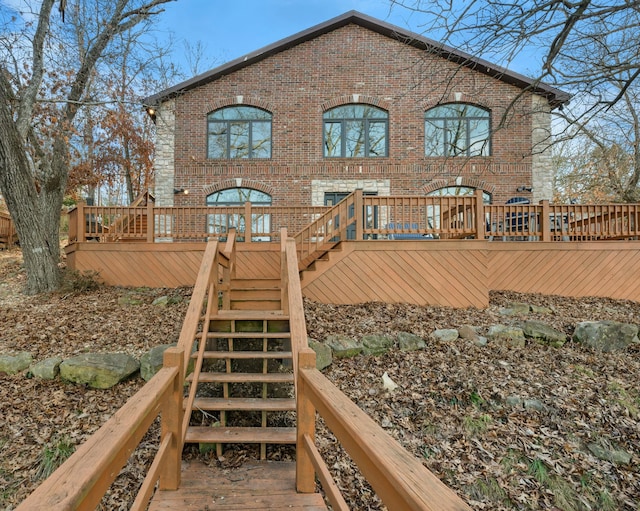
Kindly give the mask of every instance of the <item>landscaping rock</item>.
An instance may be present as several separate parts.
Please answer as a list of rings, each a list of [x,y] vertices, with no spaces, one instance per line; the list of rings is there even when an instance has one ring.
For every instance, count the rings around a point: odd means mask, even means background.
[[[163,357],[164,353],[168,348],[177,345],[175,344],[166,344],[164,345],[160,345],[153,348],[142,356],[140,360],[140,372],[141,376],[145,381],[149,381],[163,366]]]
[[[426,348],[426,343],[421,337],[411,333],[405,332],[399,332],[397,335],[397,340],[400,351],[415,351],[420,350]]]
[[[85,384],[93,388],[109,388],[133,374],[139,369],[140,365],[138,361],[129,355],[121,353],[92,354],[90,353],[77,356],[62,362],[60,366],[60,374],[63,379],[74,383]]]
[[[324,369],[332,364],[332,351],[330,347],[323,343],[317,342],[310,339],[308,342],[310,348],[313,349],[316,354],[316,368],[320,370]]]
[[[32,355],[27,352],[21,352],[14,354],[0,354],[0,373],[5,373],[10,375],[18,373],[28,368],[32,362]]]
[[[487,338],[482,336],[478,336],[478,338],[473,341],[476,346],[481,347],[486,347],[488,343],[488,342]]]
[[[476,328],[470,325],[462,325],[458,330],[459,337],[463,339],[475,341],[479,336],[477,332]]]
[[[511,302],[513,303],[509,303],[507,307],[501,308],[498,310],[499,314],[508,316],[520,314],[529,314],[530,310],[530,305],[525,303]]]
[[[125,295],[118,298],[118,305],[125,306],[131,306],[140,305],[143,303],[142,300],[126,295]]]
[[[361,338],[361,340],[363,347],[362,353],[366,355],[379,355],[387,352],[393,345],[393,338],[386,335],[366,335]]]
[[[157,306],[167,306],[169,303],[169,297],[165,295],[157,298],[153,300],[152,305]]]
[[[488,334],[488,338],[493,341],[499,341],[504,342],[513,347],[525,347],[525,338],[523,330],[521,328],[499,324],[497,325],[492,325],[489,329]]]
[[[56,378],[59,373],[59,367],[63,360],[61,357],[51,357],[30,366],[29,371],[33,376],[41,379],[52,380]]]
[[[332,335],[327,337],[325,342],[331,349],[335,358],[350,358],[359,355],[363,350],[363,345],[354,339],[352,338],[340,335]]]
[[[573,335],[574,340],[594,349],[606,352],[610,352],[627,348],[630,344],[639,342],[638,337],[638,326],[630,324],[611,321],[586,321],[577,324]]]
[[[631,454],[625,451],[606,448],[596,443],[591,443],[587,445],[590,452],[597,458],[617,464],[629,464],[632,458]]]
[[[537,314],[549,314],[554,313],[552,309],[547,307],[534,305],[530,305],[531,312]]]
[[[542,344],[547,344],[557,348],[563,347],[568,337],[564,333],[543,322],[531,320],[529,321],[525,321],[523,325],[523,331],[525,336],[534,340]]]
[[[441,342],[450,342],[458,339],[459,335],[458,330],[454,329],[437,329],[431,334],[434,339]]]

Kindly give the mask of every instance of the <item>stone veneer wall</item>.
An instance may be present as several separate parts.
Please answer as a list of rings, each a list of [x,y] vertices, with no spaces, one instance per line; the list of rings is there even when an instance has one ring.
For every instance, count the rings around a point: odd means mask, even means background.
[[[532,196],[534,203],[544,199],[552,200],[553,196],[553,169],[550,146],[551,134],[551,119],[549,105],[547,101],[542,97],[534,95],[532,99],[533,120],[532,125],[532,143],[533,147],[531,161],[532,159]]]
[[[154,163],[155,171],[155,197],[157,206],[166,207],[170,207],[174,205],[175,161],[175,100],[170,100],[163,103],[156,112],[156,151]]]

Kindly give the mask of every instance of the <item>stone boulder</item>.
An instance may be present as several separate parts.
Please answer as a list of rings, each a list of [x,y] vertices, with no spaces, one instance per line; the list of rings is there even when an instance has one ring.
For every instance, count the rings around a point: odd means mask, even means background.
[[[586,321],[577,324],[573,335],[573,340],[592,348],[598,350],[605,352],[610,352],[627,348],[630,344],[639,342],[638,337],[638,326],[629,324],[612,321]]]
[[[451,342],[456,340],[459,336],[458,330],[454,329],[437,329],[430,335],[436,340],[442,342]]]
[[[316,353],[316,368],[320,370],[324,369],[332,364],[332,351],[330,347],[325,344],[309,339],[308,343],[310,348]]]
[[[502,315],[509,316],[521,314],[529,314],[530,310],[530,305],[525,303],[514,302],[507,304],[507,307],[500,308],[498,312]]]
[[[567,335],[543,322],[539,321],[530,320],[524,322],[522,327],[525,337],[534,339],[538,343],[551,345],[552,347],[559,348],[563,346],[567,339]]]
[[[399,349],[406,352],[411,351],[415,351],[420,350],[426,348],[426,342],[420,337],[414,334],[406,332],[399,332],[397,335],[397,340]]]
[[[122,353],[88,353],[65,360],[60,366],[60,375],[63,379],[74,383],[85,384],[93,388],[107,389],[113,386],[135,373],[140,368],[140,363],[134,358],[129,355]]]
[[[170,347],[176,346],[173,344],[165,344],[163,345],[155,346],[141,357],[140,362],[140,375],[145,381],[149,381],[163,366],[163,356],[165,351]]]
[[[331,349],[335,358],[350,358],[359,355],[363,350],[363,345],[355,339],[341,335],[331,335],[326,338],[325,342]]]
[[[487,336],[490,340],[495,341],[503,342],[512,347],[525,347],[525,337],[522,328],[499,324],[490,326]]]
[[[31,354],[27,352],[19,352],[14,354],[0,354],[0,373],[5,373],[10,375],[18,373],[28,368],[31,364],[33,359]]]
[[[62,362],[62,358],[57,356],[48,358],[30,366],[29,371],[34,377],[42,379],[51,380],[55,379],[59,373],[59,367]]]
[[[395,344],[392,337],[385,335],[366,335],[361,338],[361,340],[363,347],[362,353],[366,355],[379,355],[387,352]]]

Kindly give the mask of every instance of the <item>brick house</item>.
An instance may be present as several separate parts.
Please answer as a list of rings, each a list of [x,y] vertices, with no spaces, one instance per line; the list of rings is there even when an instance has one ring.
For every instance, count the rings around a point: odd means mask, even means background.
[[[550,132],[550,112],[569,100],[568,94],[379,20],[351,11],[158,93],[144,101],[147,110],[157,123],[157,139],[155,195],[157,206],[235,205],[246,201],[283,207],[290,204],[331,205],[356,188],[375,195],[412,195],[468,193],[481,189],[487,202],[502,203],[517,195],[536,201],[552,197],[552,168],[545,144]]]

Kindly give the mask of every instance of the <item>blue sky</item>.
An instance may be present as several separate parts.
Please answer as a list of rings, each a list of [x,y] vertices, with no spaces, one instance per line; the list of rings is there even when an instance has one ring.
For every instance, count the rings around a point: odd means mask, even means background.
[[[201,0],[179,0],[166,6],[166,12],[162,14],[156,26],[158,32],[171,31],[175,34],[174,58],[180,61],[186,40],[192,47],[200,40],[213,60],[214,67],[244,55],[351,10],[355,10],[421,34],[421,15],[396,6],[392,8],[390,0]]]

